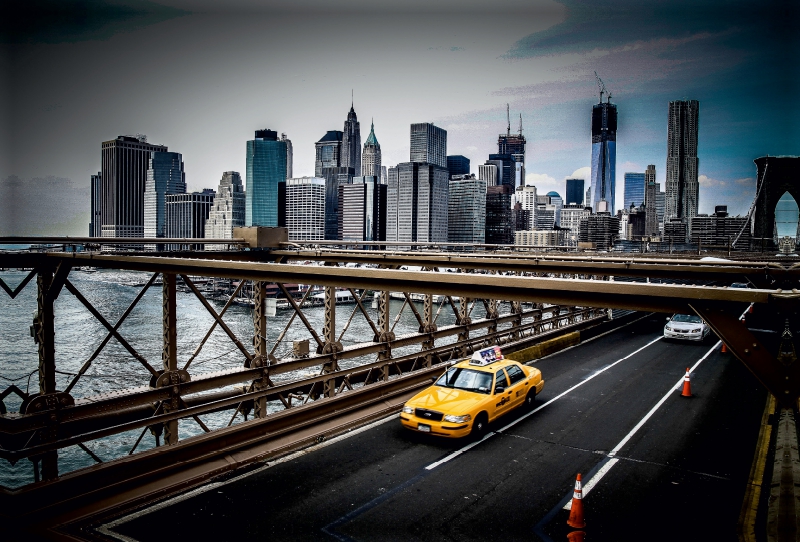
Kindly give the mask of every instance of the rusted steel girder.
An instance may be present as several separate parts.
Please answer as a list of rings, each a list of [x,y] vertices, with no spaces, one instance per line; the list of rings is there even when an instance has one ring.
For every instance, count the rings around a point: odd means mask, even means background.
[[[228,278],[313,284],[382,290],[452,295],[491,299],[506,299],[510,301],[531,301],[570,306],[604,307],[670,313],[687,312],[692,301],[769,303],[772,290],[719,288],[646,283],[631,283],[602,281],[453,273],[440,273],[379,269],[324,267],[284,264],[252,263],[132,256],[77,255],[74,264],[157,272],[175,272]]]

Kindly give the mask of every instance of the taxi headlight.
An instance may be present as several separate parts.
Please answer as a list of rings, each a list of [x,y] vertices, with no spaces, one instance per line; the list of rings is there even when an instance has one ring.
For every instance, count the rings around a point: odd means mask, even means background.
[[[702,328],[696,328],[691,331],[694,333],[698,333],[702,331]]]
[[[671,327],[667,325],[666,328],[665,326],[666,331],[672,331],[672,328]]]
[[[402,411],[403,413],[408,414],[413,414],[415,409],[409,406],[403,406]]]
[[[469,421],[472,419],[471,415],[467,414],[459,416],[455,415],[448,415],[444,416],[444,421],[451,423],[464,423]]]

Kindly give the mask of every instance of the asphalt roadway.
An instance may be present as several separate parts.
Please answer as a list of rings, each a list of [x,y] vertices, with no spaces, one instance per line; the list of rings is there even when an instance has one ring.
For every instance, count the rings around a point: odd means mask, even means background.
[[[492,424],[489,435],[477,444],[419,435],[402,429],[396,416],[276,462],[256,466],[249,474],[218,482],[115,522],[106,533],[137,540],[507,540],[567,540],[567,511],[562,508],[571,498],[576,474],[582,472],[584,488],[591,479],[595,482],[584,498],[586,540],[737,540],[736,530],[767,394],[753,376],[734,358],[714,347],[716,339],[698,345],[659,340],[665,317],[654,316],[536,362],[547,382],[532,413],[512,413]],[[688,367],[692,367],[692,398],[682,398],[676,386]]]

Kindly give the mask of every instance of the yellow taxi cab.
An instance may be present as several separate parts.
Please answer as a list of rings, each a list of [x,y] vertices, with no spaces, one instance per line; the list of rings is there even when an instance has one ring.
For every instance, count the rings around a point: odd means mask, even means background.
[[[455,363],[431,386],[406,402],[400,415],[401,424],[407,429],[439,436],[454,438],[470,435],[480,437],[485,433],[489,422],[520,406],[532,407],[536,396],[543,389],[544,381],[539,370],[504,358],[499,347],[490,347],[474,353],[472,357]]]

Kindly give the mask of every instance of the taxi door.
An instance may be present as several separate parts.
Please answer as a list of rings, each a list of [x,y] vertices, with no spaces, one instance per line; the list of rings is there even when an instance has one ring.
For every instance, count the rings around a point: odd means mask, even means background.
[[[497,418],[512,408],[512,390],[508,388],[508,380],[504,370],[500,369],[495,374],[495,382],[493,390],[493,396],[494,418]]]
[[[509,380],[509,385],[508,389],[511,393],[511,407],[514,408],[524,402],[527,394],[531,386],[522,369],[516,365],[512,364],[506,365],[506,370]]]

